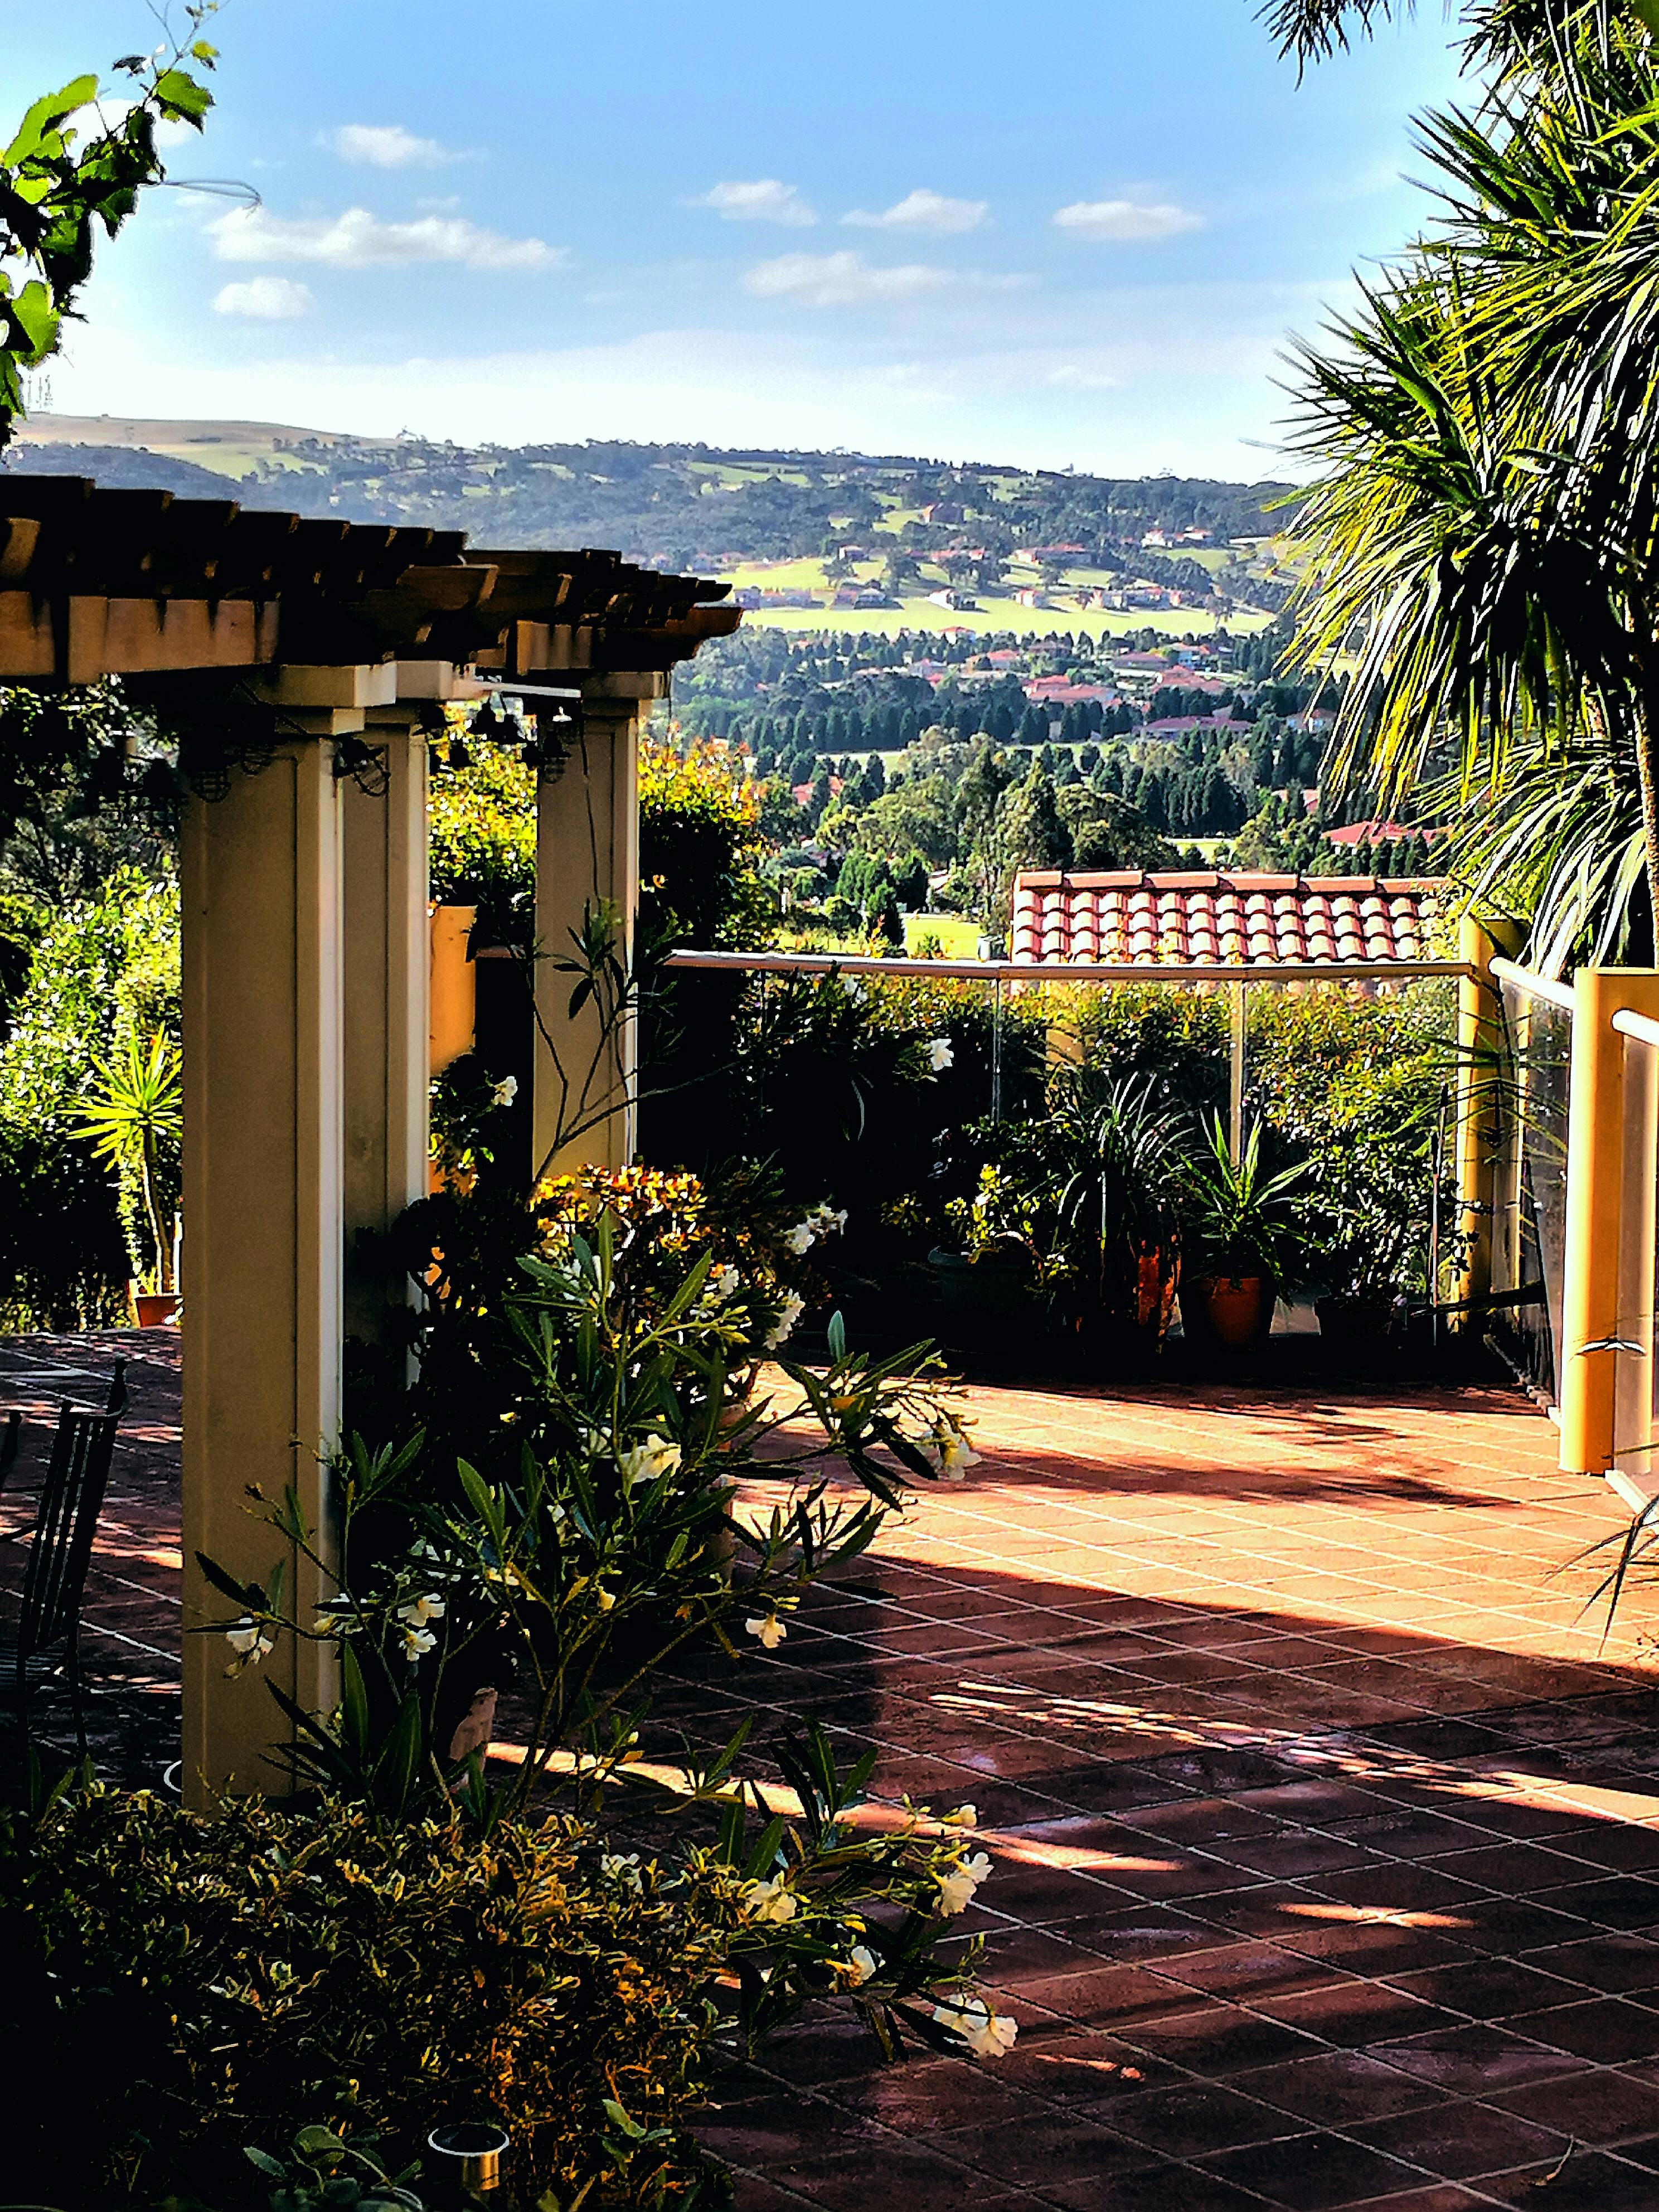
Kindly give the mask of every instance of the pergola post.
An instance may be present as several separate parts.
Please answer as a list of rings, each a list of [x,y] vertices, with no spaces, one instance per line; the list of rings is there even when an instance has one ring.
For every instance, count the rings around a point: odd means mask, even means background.
[[[617,1169],[630,1160],[635,1145],[635,1030],[631,1012],[607,1029],[605,1007],[594,996],[572,1017],[569,1000],[579,979],[557,963],[574,958],[586,911],[608,906],[617,916],[615,949],[631,975],[638,894],[637,746],[640,720],[651,701],[665,694],[667,678],[653,672],[584,677],[582,733],[562,774],[540,775],[538,793],[536,1020],[534,1111],[534,1165],[567,1170],[584,1164]]]
[[[189,1232],[188,1293],[185,1302],[183,1788],[187,1803],[205,1808],[220,1791],[282,1793],[289,1784],[269,1753],[292,1733],[264,1685],[271,1680],[306,1711],[326,1711],[338,1700],[332,1647],[284,1637],[264,1665],[228,1678],[226,1642],[204,1630],[229,1610],[195,1563],[203,1553],[238,1578],[262,1583],[282,1560],[284,1603],[308,1624],[328,1579],[267,1525],[258,1498],[275,1504],[291,1483],[325,1561],[333,1543],[325,1456],[338,1443],[343,1304],[345,1050],[343,1035],[344,847],[342,797],[330,738],[362,731],[366,707],[391,700],[394,670],[349,668],[280,669],[260,690],[281,711],[285,739],[257,772],[233,769],[226,797],[186,803],[181,837],[185,1218]]]
[[[1567,1152],[1567,1201],[1564,1258],[1560,1400],[1560,1464],[1564,1470],[1607,1474],[1620,1457],[1649,1437],[1619,1434],[1620,1342],[1638,1345],[1642,1397],[1651,1410],[1650,1347],[1631,1332],[1651,1328],[1654,1233],[1653,1141],[1650,1129],[1631,1130],[1632,1112],[1650,1117],[1655,1107],[1646,1079],[1628,1075],[1626,1041],[1611,1025],[1620,1010],[1659,1018],[1659,970],[1580,969],[1575,976]]]
[[[1504,1042],[1501,995],[1490,963],[1499,951],[1513,957],[1522,934],[1520,926],[1502,919],[1481,922],[1466,915],[1459,925],[1459,956],[1474,971],[1458,979],[1456,1088],[1456,1184],[1463,1251],[1457,1295],[1467,1309],[1457,1319],[1462,1330],[1478,1336],[1486,1326],[1485,1306],[1492,1285],[1498,1161],[1505,1104],[1502,1052]]]

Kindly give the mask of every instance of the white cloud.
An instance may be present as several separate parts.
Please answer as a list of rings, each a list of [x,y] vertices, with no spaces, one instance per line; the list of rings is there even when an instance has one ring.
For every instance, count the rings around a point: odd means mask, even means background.
[[[388,169],[439,165],[456,158],[436,141],[419,137],[401,125],[375,125],[352,124],[338,128],[325,139],[342,161]]]
[[[759,221],[793,227],[810,227],[817,222],[817,215],[795,186],[773,179],[721,182],[686,204],[711,209],[728,221]]]
[[[791,254],[753,265],[743,275],[744,289],[757,298],[787,300],[813,307],[856,307],[903,303],[925,296],[959,291],[1006,290],[1027,281],[1018,276],[990,276],[918,264],[879,267],[869,265],[855,252],[844,250],[825,255]]]
[[[860,210],[851,211],[842,219],[846,225],[879,228],[911,228],[941,234],[957,234],[975,229],[984,219],[988,209],[987,201],[949,198],[926,188],[918,188],[884,212],[873,213]]]
[[[1121,242],[1159,240],[1204,227],[1202,216],[1171,204],[1148,204],[1123,199],[1072,203],[1056,211],[1052,219],[1055,226],[1097,241]]]
[[[1073,362],[1061,362],[1048,372],[1045,381],[1056,388],[1085,392],[1105,391],[1116,388],[1121,380],[1117,375],[1093,368],[1087,368]]]
[[[264,276],[224,286],[214,298],[214,310],[219,314],[264,321],[276,321],[301,318],[313,312],[317,302],[308,286],[290,278]]]
[[[452,262],[476,270],[535,271],[556,265],[568,259],[568,252],[535,238],[512,240],[461,218],[430,215],[412,222],[384,222],[362,208],[352,208],[334,217],[284,219],[261,207],[230,211],[207,226],[216,257],[225,261],[313,264],[346,268]]]

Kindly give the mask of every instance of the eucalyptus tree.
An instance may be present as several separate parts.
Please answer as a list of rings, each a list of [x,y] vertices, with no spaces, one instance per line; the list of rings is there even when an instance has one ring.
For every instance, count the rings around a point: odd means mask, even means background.
[[[1558,958],[1587,932],[1599,949],[1650,950],[1659,875],[1659,65],[1649,0],[1550,6],[1537,0],[1478,0],[1466,18],[1469,105],[1429,115],[1417,127],[1437,200],[1432,221],[1390,270],[1361,289],[1361,306],[1294,356],[1291,447],[1318,472],[1297,522],[1305,574],[1291,655],[1307,668],[1351,668],[1334,737],[1336,769],[1375,784],[1386,807],[1437,773],[1451,775],[1463,825],[1455,846],[1478,886],[1520,894]],[[1334,51],[1388,12],[1387,0],[1282,0],[1269,18],[1281,45],[1302,64]]]

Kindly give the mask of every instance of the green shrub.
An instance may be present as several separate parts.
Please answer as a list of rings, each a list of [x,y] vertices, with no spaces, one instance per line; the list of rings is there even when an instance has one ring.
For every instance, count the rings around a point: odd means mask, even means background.
[[[736,1886],[715,1869],[665,1877],[651,1863],[607,1875],[600,1839],[572,1818],[477,1835],[453,1819],[378,1824],[361,1808],[286,1809],[254,1801],[203,1820],[147,1795],[93,1790],[66,1796],[6,1855],[8,2197],[81,2208],[152,2203],[177,2192],[228,2212],[265,2202],[245,2147],[281,2151],[307,2122],[373,2137],[393,2172],[417,2155],[434,2126],[488,2118],[508,2129],[523,2202],[551,2189],[562,2203],[591,2180],[602,2203],[649,2203],[683,2192],[696,2164],[684,2119],[708,2077],[717,2015],[708,1987],[734,1925]]]
[[[435,903],[476,906],[483,940],[528,948],[535,933],[536,771],[511,751],[478,742],[465,767],[451,767],[442,754],[431,775],[429,804],[430,896]]]
[[[9,1032],[0,1049],[0,1172],[8,1196],[0,1212],[0,1322],[8,1328],[77,1327],[118,1319],[134,1252],[146,1244],[137,1177],[118,1183],[95,1158],[77,1109],[94,1079],[94,1064],[158,1033],[176,1040],[179,1031],[179,915],[177,890],[123,869],[98,894],[46,921],[32,949],[28,975],[11,1007]],[[179,1202],[179,1154],[176,1142],[161,1147],[157,1210],[169,1224]]]

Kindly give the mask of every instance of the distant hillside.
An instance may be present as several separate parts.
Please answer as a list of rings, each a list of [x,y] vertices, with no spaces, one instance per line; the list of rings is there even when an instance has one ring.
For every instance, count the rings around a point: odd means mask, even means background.
[[[609,546],[635,560],[679,569],[728,569],[740,562],[894,553],[1006,558],[1018,550],[1054,549],[1061,564],[1146,572],[1142,541],[1150,532],[1170,541],[1151,553],[1161,568],[1186,568],[1202,548],[1273,535],[1285,522],[1272,504],[1291,487],[1170,477],[1118,479],[979,464],[950,466],[910,456],[720,450],[699,445],[574,444],[471,448],[413,439],[374,440],[271,425],[39,417],[12,451],[9,466],[30,472],[84,472],[116,485],[153,483],[195,495],[223,495],[228,484],[246,504],[351,519],[465,528],[477,545]]]

